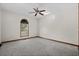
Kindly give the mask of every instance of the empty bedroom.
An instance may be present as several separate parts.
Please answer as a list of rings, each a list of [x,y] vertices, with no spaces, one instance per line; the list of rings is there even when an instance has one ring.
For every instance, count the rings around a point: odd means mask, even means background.
[[[79,12],[78,14],[79,7],[78,3],[0,3],[0,56],[78,56],[79,50],[78,51],[79,46],[78,41],[78,18],[79,16],[78,17]]]

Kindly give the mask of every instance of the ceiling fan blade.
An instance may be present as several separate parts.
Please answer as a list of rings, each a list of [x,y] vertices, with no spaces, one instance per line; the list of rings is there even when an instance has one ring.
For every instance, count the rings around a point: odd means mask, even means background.
[[[42,10],[39,12],[45,12],[47,10]]]
[[[42,14],[40,11],[39,14],[43,15],[45,14]]]
[[[33,8],[36,13],[37,11],[37,9]]]
[[[37,9],[38,11],[38,8]]]
[[[38,9],[37,7],[37,11],[40,11]]]
[[[35,17],[37,14],[36,12]]]

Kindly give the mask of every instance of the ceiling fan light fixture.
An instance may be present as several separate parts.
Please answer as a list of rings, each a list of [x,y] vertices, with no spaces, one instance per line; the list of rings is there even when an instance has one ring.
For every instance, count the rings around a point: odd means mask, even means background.
[[[37,16],[39,14],[43,16],[49,14],[49,12],[43,9],[44,10],[40,10],[37,8],[33,8],[34,12],[30,12],[30,13],[34,13],[34,16]]]
[[[35,15],[36,17],[38,13],[39,14],[43,16],[44,16],[44,13],[41,13],[47,11],[45,10],[40,10],[37,8],[33,8],[35,13]]]

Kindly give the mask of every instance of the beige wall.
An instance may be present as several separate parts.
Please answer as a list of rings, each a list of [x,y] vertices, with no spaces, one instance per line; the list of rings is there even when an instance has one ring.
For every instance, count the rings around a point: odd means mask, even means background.
[[[76,4],[72,3],[68,3],[70,4],[67,3],[63,4],[48,4],[43,7],[48,7],[46,8],[50,10],[50,14],[46,16],[45,16],[41,19],[40,20],[40,36],[47,38],[56,40],[69,43],[76,44],[78,45],[78,4],[74,3]]]
[[[0,44],[1,42],[1,9],[0,11]]]
[[[13,12],[3,10],[2,13],[3,18],[2,21],[2,41],[4,42],[5,41],[16,40],[22,38],[27,38],[25,37],[20,37],[20,23],[21,19],[25,19],[24,18],[28,20],[29,24],[29,37],[31,37],[36,36],[37,32],[36,34],[36,28],[37,22],[36,24],[36,19],[30,16],[30,17],[25,15],[25,16],[14,13],[11,13]]]
[[[79,2],[78,4],[78,45],[79,43]]]

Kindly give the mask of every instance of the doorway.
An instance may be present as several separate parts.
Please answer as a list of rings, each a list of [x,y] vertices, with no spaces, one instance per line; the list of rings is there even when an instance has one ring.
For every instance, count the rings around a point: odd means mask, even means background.
[[[29,24],[27,20],[28,19],[22,19],[20,23],[20,37],[28,37],[29,35]]]

